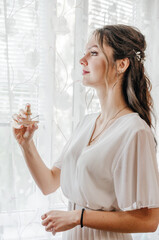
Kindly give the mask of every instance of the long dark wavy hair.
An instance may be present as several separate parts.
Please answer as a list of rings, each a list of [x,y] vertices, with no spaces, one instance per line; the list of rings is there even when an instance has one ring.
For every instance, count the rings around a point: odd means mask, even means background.
[[[142,119],[144,119],[149,126],[155,128],[152,123],[152,114],[156,124],[156,118],[154,112],[153,101],[150,93],[152,86],[150,81],[145,72],[144,65],[145,55],[146,43],[144,35],[140,32],[137,28],[120,24],[116,25],[107,25],[102,28],[96,29],[93,33],[97,38],[97,40],[104,54],[103,44],[110,46],[113,50],[113,55],[114,61],[119,59],[128,58],[130,62],[129,66],[123,75],[122,84],[122,90],[125,100],[127,104],[133,111],[138,113]]]

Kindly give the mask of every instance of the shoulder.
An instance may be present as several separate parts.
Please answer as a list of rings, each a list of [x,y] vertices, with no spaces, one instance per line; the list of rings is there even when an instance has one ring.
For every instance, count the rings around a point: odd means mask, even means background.
[[[136,135],[139,132],[146,132],[150,134],[151,135],[153,135],[152,129],[149,126],[146,122],[146,121],[142,119],[138,113],[133,113],[131,114],[127,114],[126,117],[125,126],[126,130],[130,133],[130,136]]]
[[[143,140],[143,139],[148,141],[154,146],[156,146],[155,138],[154,134],[152,130],[146,122],[146,121],[142,119],[138,113],[133,113],[125,115],[124,115],[119,122],[118,127],[118,135],[121,141],[121,145],[123,142],[124,148],[124,149],[130,145],[131,145],[133,141],[135,143],[137,144],[144,141]]]
[[[130,165],[131,159],[134,163],[134,159],[149,158],[153,158],[155,161],[156,157],[156,144],[154,136],[152,131],[148,124],[138,115],[140,114],[132,114],[134,115],[125,116],[127,119],[122,120],[123,127],[122,136],[120,139],[120,144],[122,147],[119,152],[117,163],[116,160],[113,164],[113,169],[115,169],[118,162],[120,165],[120,161],[124,162],[123,158],[127,162],[128,160]]]
[[[145,142],[149,142],[150,145],[154,147],[156,147],[155,137],[153,132],[152,130],[146,122],[146,121],[141,118],[138,113],[136,115],[135,113],[133,117],[129,119],[127,127],[127,132],[129,136],[127,143],[127,147],[131,142],[136,142],[136,144],[145,144]]]

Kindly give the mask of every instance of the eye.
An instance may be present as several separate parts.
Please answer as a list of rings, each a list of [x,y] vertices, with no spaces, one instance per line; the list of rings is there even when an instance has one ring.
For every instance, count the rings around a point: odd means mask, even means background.
[[[99,53],[98,52],[94,51],[91,51],[91,55],[95,56]]]

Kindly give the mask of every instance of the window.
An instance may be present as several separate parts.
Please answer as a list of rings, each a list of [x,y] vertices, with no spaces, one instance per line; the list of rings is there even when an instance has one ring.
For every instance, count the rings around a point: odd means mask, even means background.
[[[105,0],[101,1],[90,0],[62,1],[58,0],[54,1],[46,0],[5,0],[7,1],[0,1],[0,87],[0,202],[0,239],[6,240],[19,239],[31,240],[32,239],[52,239],[51,233],[46,233],[41,224],[40,216],[45,212],[51,209],[67,209],[67,202],[60,189],[55,193],[48,196],[43,196],[33,180],[25,163],[20,149],[13,136],[12,132],[11,123],[12,115],[25,106],[26,103],[31,103],[33,116],[39,115],[39,128],[35,135],[35,143],[40,154],[47,166],[51,167],[60,154],[64,145],[70,136],[73,129],[82,116],[86,113],[99,111],[99,105],[95,93],[92,89],[82,87],[80,83],[81,79],[81,68],[78,60],[82,57],[89,32],[95,28],[100,27],[104,24],[118,23],[133,24],[142,23],[138,20],[138,16],[142,16],[143,22],[148,25],[142,25],[142,29],[148,33],[150,21],[146,9],[151,7],[146,2],[143,15],[138,13],[142,6],[134,0],[109,1]],[[61,239],[61,232],[54,237],[54,239]],[[150,13],[157,8],[154,4]],[[154,92],[155,100],[158,96],[158,93]],[[156,60],[155,50],[153,52]]]

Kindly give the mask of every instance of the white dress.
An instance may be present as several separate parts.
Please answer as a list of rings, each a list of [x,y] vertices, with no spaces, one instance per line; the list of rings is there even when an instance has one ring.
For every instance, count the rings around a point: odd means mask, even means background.
[[[77,209],[84,207],[89,210],[120,211],[126,211],[138,209],[143,207],[154,208],[159,207],[159,178],[154,137],[150,128],[144,120],[136,113],[130,113],[118,118],[105,130],[97,141],[93,145],[87,146],[95,125],[99,112],[87,115],[80,121],[68,142],[65,146],[57,162],[54,163],[55,166],[61,169],[61,176],[60,181],[62,191],[69,201],[69,205],[68,210]],[[112,232],[78,226],[63,233],[63,240],[132,240],[131,234]]]

